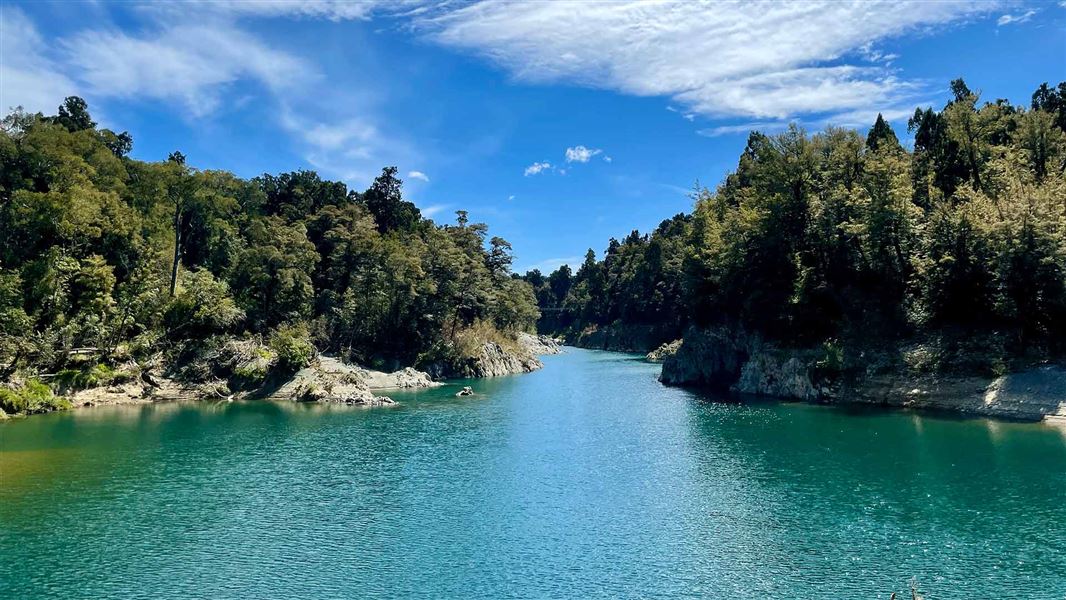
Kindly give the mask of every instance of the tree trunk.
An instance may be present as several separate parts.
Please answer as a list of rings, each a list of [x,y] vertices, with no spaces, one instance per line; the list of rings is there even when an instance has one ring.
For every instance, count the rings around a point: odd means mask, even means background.
[[[179,268],[181,244],[181,206],[180,202],[175,202],[174,225],[175,238],[174,251],[171,273],[169,293],[170,297],[174,297],[176,290],[176,282]]]

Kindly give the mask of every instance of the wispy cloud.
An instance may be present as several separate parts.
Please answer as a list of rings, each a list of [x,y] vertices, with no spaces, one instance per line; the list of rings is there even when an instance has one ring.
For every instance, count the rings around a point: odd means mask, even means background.
[[[34,24],[21,10],[12,6],[4,6],[0,13],[0,80],[0,110],[5,114],[11,108],[22,105],[27,111],[52,113],[65,97],[76,92],[77,86],[70,78],[60,72],[60,67],[47,56],[48,47]]]
[[[1038,12],[1034,8],[1018,14],[1002,14],[997,20],[997,26],[1004,26],[1012,24],[1020,24],[1028,21]]]
[[[545,161],[541,162],[535,162],[524,169],[524,176],[528,177],[539,174],[545,171],[550,171],[555,168],[548,162]]]
[[[419,209],[422,215],[427,218],[431,218],[437,215],[442,213],[449,208],[449,205],[443,204],[436,204],[430,205]]]
[[[577,162],[582,163],[586,163],[593,157],[602,153],[602,149],[589,148],[583,145],[579,145],[574,147],[568,147],[565,151],[565,159],[567,163]]]
[[[90,94],[100,97],[144,98],[181,101],[192,116],[199,117],[216,110],[227,87],[241,80],[257,82],[273,92],[306,84],[317,77],[316,68],[301,59],[271,47],[255,37],[229,24],[182,24],[132,35],[116,30],[87,30],[59,41],[64,64]]]
[[[881,114],[884,119],[890,122],[903,121],[913,114],[914,107],[881,109],[866,108],[834,114],[829,116],[789,121],[780,120],[747,122],[700,129],[695,132],[699,135],[709,137],[738,134],[746,134],[752,131],[758,131],[765,134],[781,133],[794,123],[809,130],[821,130],[830,125],[834,126],[862,128],[871,126],[876,120],[877,115]],[[931,106],[931,101],[916,101],[915,106]]]
[[[945,25],[988,13],[998,7],[996,2],[965,1],[749,3],[745,4],[664,0],[653,4],[642,2],[477,2],[425,18],[418,24],[440,44],[471,50],[502,66],[521,80],[535,82],[566,82],[641,96],[667,96],[690,112],[715,117],[786,118],[813,113],[830,113],[906,103],[921,85],[901,78],[883,64],[864,66],[842,62],[850,52],[913,31]]]
[[[707,137],[719,137],[724,135],[741,134],[745,134],[751,131],[760,131],[764,133],[772,133],[785,130],[788,126],[788,122],[776,121],[768,121],[764,122],[751,122],[700,129],[695,132],[699,135]]]
[[[420,171],[416,170],[408,171],[408,178],[420,180],[425,182],[429,182],[430,178],[424,173]]]
[[[507,199],[508,201],[512,201],[514,200],[516,196],[513,194],[511,195],[509,195]]]
[[[516,269],[516,272],[524,272],[536,269],[546,274],[554,271],[563,265],[569,265],[572,269],[581,264],[584,260],[584,256],[568,256],[570,257],[551,258],[529,265],[523,269]]]

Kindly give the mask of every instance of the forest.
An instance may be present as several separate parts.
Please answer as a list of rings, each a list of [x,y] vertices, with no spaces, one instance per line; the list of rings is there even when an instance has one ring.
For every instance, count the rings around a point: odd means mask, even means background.
[[[694,211],[665,220],[649,235],[634,231],[622,240],[611,239],[600,261],[591,248],[575,273],[567,265],[547,275],[532,270],[522,277],[533,286],[543,314],[540,328],[578,340],[594,329],[650,328],[653,345],[681,337],[688,327],[722,327],[752,332],[786,347],[864,347],[924,339],[940,349],[930,368],[1003,371],[1015,363],[1063,355],[1066,342],[1066,83],[1039,86],[1028,108],[1002,100],[985,102],[960,79],[950,83],[951,99],[943,109],[918,108],[907,123],[914,145],[908,149],[880,114],[865,136],[854,130],[831,127],[812,136],[796,125],[775,136],[752,131],[735,170],[715,189],[696,189]]]
[[[437,225],[404,198],[396,167],[389,167],[362,193],[306,170],[244,179],[227,172],[192,168],[178,150],[159,163],[131,159],[132,136],[96,126],[83,99],[68,97],[53,117],[16,110],[3,119],[0,148],[0,383],[0,410],[33,413],[63,406],[54,389],[99,385],[123,376],[121,365],[163,358],[172,362],[220,339],[257,339],[292,371],[326,351],[360,364],[387,369],[459,360],[486,340],[506,341],[534,328],[579,342],[589,331],[645,327],[655,344],[681,338],[688,329],[721,327],[751,332],[785,347],[861,349],[921,340],[939,349],[928,368],[1003,372],[1019,362],[1046,360],[1066,353],[1066,83],[1039,86],[1027,108],[1002,100],[985,102],[960,79],[951,83],[951,100],[940,110],[919,107],[908,121],[909,149],[880,115],[866,134],[833,126],[812,136],[796,125],[774,136],[752,131],[735,169],[715,189],[695,188],[693,212],[666,219],[652,232],[611,239],[600,261],[590,248],[580,268],[514,275],[511,245],[459,210],[453,224]]]
[[[52,117],[15,110],[3,120],[0,149],[0,382],[20,381],[20,385],[0,386],[0,408],[7,412],[36,412],[62,407],[63,400],[51,393],[53,388],[99,385],[123,375],[119,366],[161,355],[172,358],[219,339],[255,337],[279,356],[281,364],[295,370],[319,352],[332,352],[363,365],[392,368],[455,358],[484,339],[512,339],[515,332],[533,329],[539,315],[530,284],[511,276],[511,245],[459,210],[454,224],[436,225],[404,198],[396,167],[385,168],[366,191],[358,192],[306,170],[245,180],[227,172],[192,168],[178,150],[162,163],[130,159],[132,136],[97,127],[84,100],[70,96]]]

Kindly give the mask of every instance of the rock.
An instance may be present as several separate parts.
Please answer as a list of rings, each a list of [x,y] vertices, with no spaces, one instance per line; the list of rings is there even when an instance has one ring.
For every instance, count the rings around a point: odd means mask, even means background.
[[[464,386],[460,391],[455,394],[456,397],[472,396],[474,393],[473,389],[469,386]]]
[[[764,349],[753,356],[743,365],[739,380],[731,386],[731,391],[742,393],[800,400],[814,400],[820,397],[820,393],[812,383],[809,366],[796,357],[781,358],[773,352]]]
[[[435,387],[443,384],[433,380],[428,373],[409,367],[390,373],[365,369],[356,367],[355,373],[362,378],[369,389],[410,389]]]
[[[682,343],[682,339],[678,339],[671,342],[664,343],[656,349],[650,352],[646,356],[646,360],[653,362],[663,362],[666,358],[676,354]]]
[[[534,335],[523,332],[518,334],[517,339],[518,343],[526,349],[531,355],[552,355],[561,353],[562,349],[557,341],[552,337],[545,335]]]
[[[316,402],[368,406],[378,406],[395,404],[390,398],[374,395],[364,379],[364,369],[344,363],[335,358],[322,356],[310,366],[300,370],[278,388],[269,394],[269,398],[284,399],[302,402]]]
[[[857,353],[858,363],[845,373],[837,373],[830,382],[815,376],[825,352],[819,349],[780,349],[756,337],[728,329],[694,330],[688,331],[676,353],[664,360],[660,380],[665,384],[703,386],[725,391],[807,401],[865,404],[943,410],[992,417],[1031,421],[1050,420],[1066,422],[1066,365],[1043,365],[996,377],[918,372],[909,367],[907,362],[885,363],[873,353]]]
[[[495,341],[486,341],[480,344],[478,355],[471,357],[462,357],[436,361],[421,366],[436,379],[491,377],[532,372],[543,367],[543,363],[524,346],[516,343],[515,348],[508,350]]]
[[[735,334],[722,329],[706,330],[693,329],[686,334],[682,343],[673,355],[665,358],[659,380],[667,385],[685,385],[704,386],[726,391],[740,378],[742,369],[750,354],[753,340],[742,334]]]

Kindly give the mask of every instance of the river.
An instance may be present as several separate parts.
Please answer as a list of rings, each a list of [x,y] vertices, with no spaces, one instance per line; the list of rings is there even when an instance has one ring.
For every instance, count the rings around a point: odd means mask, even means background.
[[[399,406],[374,409],[264,402],[178,403],[88,409],[0,422],[0,598],[556,598],[676,598],[886,598],[916,577],[929,598],[1063,598],[1066,593],[1066,432],[1047,425],[999,422],[884,410],[858,410],[775,402],[721,403],[656,382],[657,367],[623,354],[570,349],[533,374],[467,382],[479,395],[453,398],[456,387],[394,394]]]

